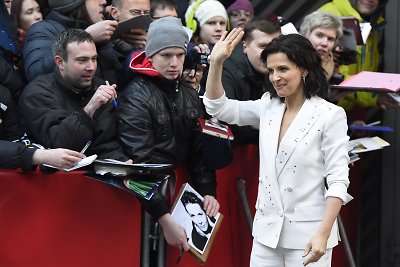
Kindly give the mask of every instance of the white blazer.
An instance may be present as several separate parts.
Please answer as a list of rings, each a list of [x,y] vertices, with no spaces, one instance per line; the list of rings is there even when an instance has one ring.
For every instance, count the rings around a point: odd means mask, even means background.
[[[249,125],[260,129],[260,162],[258,195],[256,203],[256,213],[253,226],[253,237],[259,242],[271,248],[280,247],[295,249],[304,249],[307,243],[316,232],[323,218],[327,196],[339,197],[345,204],[353,198],[346,192],[349,185],[348,172],[349,159],[348,154],[348,143],[346,115],[343,109],[318,97],[314,97],[306,100],[277,147],[280,128],[286,105],[276,98],[270,100],[270,93],[265,93],[260,100],[252,101],[242,101],[227,99],[225,95],[215,100],[210,100],[204,97],[204,103],[209,114],[230,124]],[[340,240],[336,221],[328,241],[327,248],[333,248]],[[329,189],[325,189],[325,180]]]

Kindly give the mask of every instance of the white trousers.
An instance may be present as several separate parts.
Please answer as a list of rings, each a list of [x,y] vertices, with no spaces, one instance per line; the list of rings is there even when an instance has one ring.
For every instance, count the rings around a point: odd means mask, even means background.
[[[253,240],[253,244],[250,261],[250,267],[304,267],[303,262],[305,258],[303,257],[304,251],[299,249],[290,249],[282,248],[278,247],[274,249],[263,245],[257,241]],[[331,267],[332,249],[327,249],[326,254],[320,258],[319,262],[313,262],[307,265],[307,267]]]

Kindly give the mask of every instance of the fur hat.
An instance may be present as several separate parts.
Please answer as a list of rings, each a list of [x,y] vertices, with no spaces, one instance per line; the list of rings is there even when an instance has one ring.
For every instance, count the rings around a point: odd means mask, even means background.
[[[252,14],[254,13],[254,9],[250,1],[248,0],[237,0],[227,8],[227,12],[230,13],[233,11],[242,10],[244,10],[251,13]]]
[[[67,13],[71,11],[79,6],[84,3],[85,3],[85,0],[48,0],[49,5],[50,9],[52,9],[61,13]]]
[[[145,46],[145,53],[147,57],[151,57],[158,52],[166,48],[174,47],[178,47],[184,49],[186,54],[189,38],[181,23],[180,19],[171,16],[167,16],[156,20],[151,23],[148,30],[147,37],[147,42]]]
[[[226,21],[228,17],[225,7],[218,1],[216,0],[206,0],[200,4],[195,10],[194,13],[194,18],[198,19],[199,25],[200,27],[206,23],[207,21],[213,17],[217,16],[221,16],[225,18]],[[187,19],[192,11],[193,13],[193,6],[197,3],[195,2],[189,6],[185,14],[185,18],[187,21]]]

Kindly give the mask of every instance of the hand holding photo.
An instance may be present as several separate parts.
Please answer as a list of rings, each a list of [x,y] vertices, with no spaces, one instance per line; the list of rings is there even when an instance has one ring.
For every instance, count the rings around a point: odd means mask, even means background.
[[[218,212],[216,216],[212,217],[207,216],[206,212],[203,208],[204,204],[204,198],[198,193],[188,184],[183,184],[176,200],[171,214],[175,221],[183,227],[185,228],[187,234],[188,242],[190,246],[189,252],[201,263],[205,263],[211,248],[214,237],[222,221],[223,216]]]

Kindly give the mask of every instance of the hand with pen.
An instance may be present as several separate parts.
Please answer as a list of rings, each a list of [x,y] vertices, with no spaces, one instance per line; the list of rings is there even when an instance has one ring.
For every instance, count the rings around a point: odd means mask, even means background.
[[[93,117],[93,115],[98,108],[103,105],[111,101],[113,101],[115,106],[116,102],[114,101],[117,97],[116,88],[116,84],[114,84],[110,85],[107,81],[107,84],[99,86],[95,93],[92,97],[88,103],[84,108],[84,111],[91,117]]]

